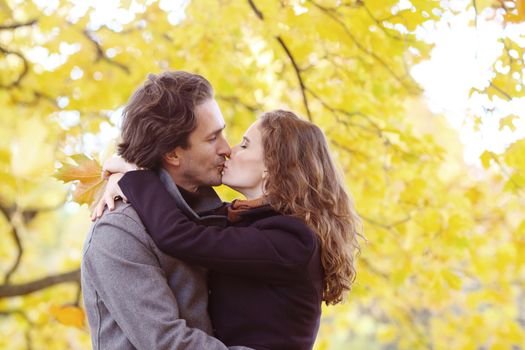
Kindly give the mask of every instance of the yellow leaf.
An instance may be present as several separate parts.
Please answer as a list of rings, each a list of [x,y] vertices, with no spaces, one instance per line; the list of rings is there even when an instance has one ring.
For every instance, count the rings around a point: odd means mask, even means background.
[[[67,326],[71,326],[81,328],[84,326],[84,311],[80,308],[76,306],[59,306],[53,305],[50,310],[51,313],[59,323],[63,324]]]
[[[73,197],[75,201],[81,204],[86,204],[90,205],[96,200],[103,189],[106,181],[101,177],[102,167],[95,161],[82,154],[78,154],[70,157],[75,161],[76,165],[68,164],[63,164],[63,167],[56,172],[55,177],[65,182],[78,181]]]
[[[484,151],[481,155],[480,157],[482,164],[485,169],[488,169],[490,165],[491,160],[495,157],[495,154],[492,152],[488,151]]]
[[[511,13],[507,13],[505,16],[505,20],[508,22],[515,23],[519,23],[525,21],[525,0],[515,0],[515,6],[516,10]]]
[[[519,118],[515,115],[510,115],[501,119],[499,124],[499,128],[500,132],[506,125],[511,131],[515,131],[516,129],[516,128],[513,123],[514,119],[515,119]]]
[[[56,178],[65,182],[77,181],[88,181],[86,182],[94,181],[96,177],[98,181],[101,178],[102,168],[96,161],[89,158],[85,155],[81,154],[77,154],[70,157],[77,164],[63,164],[62,163],[63,167],[59,169],[55,175]]]
[[[395,340],[397,335],[398,330],[397,332],[396,328],[391,325],[387,325],[382,327],[378,330],[378,339],[383,343],[389,343]]]
[[[462,281],[460,277],[450,271],[445,269],[441,272],[442,276],[446,282],[452,289],[456,290],[460,290],[462,285]]]

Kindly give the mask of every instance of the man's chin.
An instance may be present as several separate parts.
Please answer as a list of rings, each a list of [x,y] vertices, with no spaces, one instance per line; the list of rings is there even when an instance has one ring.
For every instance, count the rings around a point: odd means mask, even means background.
[[[218,186],[222,185],[222,178],[220,175],[219,177],[212,179],[210,179],[210,186]]]

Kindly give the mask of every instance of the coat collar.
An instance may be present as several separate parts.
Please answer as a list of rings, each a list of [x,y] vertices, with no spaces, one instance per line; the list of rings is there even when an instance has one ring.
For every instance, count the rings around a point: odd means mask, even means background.
[[[213,213],[226,205],[225,204],[211,187],[201,187],[195,194],[178,187],[170,175],[164,168],[159,171],[159,176],[166,189],[174,198],[178,207],[190,218],[199,221],[208,222],[222,226],[226,224],[228,218],[224,215],[218,215]]]

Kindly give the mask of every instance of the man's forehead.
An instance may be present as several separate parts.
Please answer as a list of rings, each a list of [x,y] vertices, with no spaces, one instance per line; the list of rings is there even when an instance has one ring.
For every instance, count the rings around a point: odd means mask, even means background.
[[[219,107],[215,100],[211,99],[202,104],[198,105],[195,110],[195,113],[197,121],[197,131],[204,133],[218,132],[225,128],[225,122]]]

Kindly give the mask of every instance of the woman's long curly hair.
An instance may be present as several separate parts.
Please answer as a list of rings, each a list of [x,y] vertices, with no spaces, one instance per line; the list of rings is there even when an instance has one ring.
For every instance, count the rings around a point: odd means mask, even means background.
[[[352,199],[345,189],[343,178],[337,170],[329,151],[326,139],[320,128],[288,111],[277,110],[263,114],[260,118],[260,127],[264,152],[264,160],[268,172],[264,186],[264,193],[271,206],[280,213],[302,219],[318,236],[321,246],[321,258],[324,272],[323,300],[327,305],[340,303],[345,293],[350,290],[356,276],[355,263],[354,259],[359,251],[358,236],[361,236],[361,222],[355,210]]]

